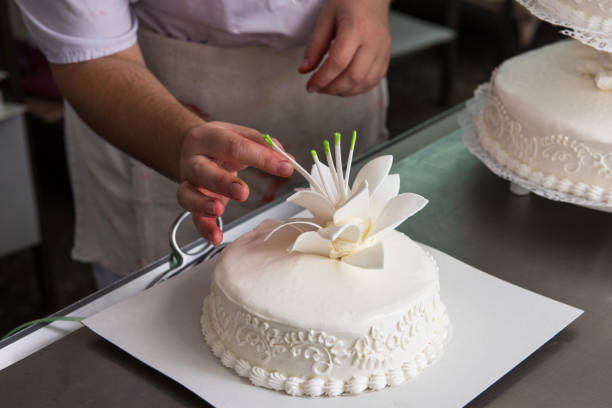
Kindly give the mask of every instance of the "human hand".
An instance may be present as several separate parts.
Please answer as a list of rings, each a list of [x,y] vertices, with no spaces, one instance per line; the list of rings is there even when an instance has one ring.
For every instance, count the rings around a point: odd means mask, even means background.
[[[312,75],[307,84],[307,92],[317,92],[342,96],[352,96],[366,92],[378,84],[386,74],[391,54],[391,38],[389,26],[389,8],[390,0],[328,0],[321,11],[305,52],[304,60],[299,68],[299,72],[308,73],[317,68],[328,50],[329,54],[316,72]]]
[[[190,130],[185,136],[182,142],[179,163],[180,184],[177,193],[178,202],[184,209],[192,213],[194,223],[199,233],[212,244],[217,245],[222,242],[223,236],[216,223],[216,218],[223,214],[226,205],[230,199],[242,202],[248,198],[249,188],[245,182],[236,176],[238,171],[251,166],[276,176],[287,177],[293,173],[293,166],[280,154],[268,148],[260,133],[254,129],[223,122],[208,122]],[[281,146],[279,142],[274,139],[275,143]]]

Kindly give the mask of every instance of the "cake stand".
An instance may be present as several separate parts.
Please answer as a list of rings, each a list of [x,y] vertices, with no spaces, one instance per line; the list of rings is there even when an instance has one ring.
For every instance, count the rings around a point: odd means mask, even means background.
[[[566,27],[560,32],[600,51],[612,52],[612,3],[608,0],[528,0],[516,0],[535,16],[540,19],[554,25]]]
[[[458,120],[463,132],[463,141],[465,146],[469,151],[486,165],[492,172],[502,178],[510,181],[510,190],[513,194],[520,195],[526,195],[532,192],[547,199],[569,203],[601,211],[612,212],[612,204],[605,203],[546,188],[541,185],[522,177],[515,172],[495,160],[482,146],[479,139],[477,128],[475,125],[477,119],[485,107],[488,91],[488,83],[478,86],[473,99],[467,102],[465,113],[459,116]]]

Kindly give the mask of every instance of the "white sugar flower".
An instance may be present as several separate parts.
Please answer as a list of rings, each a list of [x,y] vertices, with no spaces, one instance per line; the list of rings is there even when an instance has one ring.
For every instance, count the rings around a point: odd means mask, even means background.
[[[400,180],[398,174],[389,174],[393,158],[389,155],[378,157],[367,163],[358,173],[350,189],[348,185],[348,180],[356,136],[354,131],[350,149],[346,177],[343,173],[340,151],[340,133],[335,133],[335,148],[336,164],[332,160],[328,141],[324,142],[326,156],[329,167],[319,161],[315,151],[312,152],[315,163],[310,174],[288,156],[297,171],[301,173],[310,183],[310,188],[299,190],[287,200],[306,209],[312,214],[312,218],[289,219],[276,227],[268,234],[267,239],[280,229],[287,226],[292,226],[301,232],[289,248],[290,252],[302,252],[334,258],[359,267],[376,269],[384,267],[384,246],[383,235],[423,208],[429,202],[421,196],[413,193],[399,194]],[[279,152],[284,153],[265,135],[266,141]]]

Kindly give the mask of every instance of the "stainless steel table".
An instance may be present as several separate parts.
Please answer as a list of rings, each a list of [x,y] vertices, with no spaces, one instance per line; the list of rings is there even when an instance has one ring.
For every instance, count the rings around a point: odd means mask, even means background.
[[[518,198],[509,192],[507,182],[496,177],[464,149],[456,122],[458,107],[380,147],[370,154],[393,153],[398,161],[393,170],[402,174],[402,191],[413,191],[430,198],[430,205],[399,228],[412,237],[500,278],[585,310],[584,315],[470,403],[472,407],[488,406],[515,407],[612,407],[612,214],[551,201],[532,195]],[[173,382],[112,346],[86,329],[69,324],[59,334],[57,326],[33,329],[0,343],[0,366],[11,364],[0,373],[0,393],[3,406],[143,406],[201,406],[202,402]],[[128,277],[116,285],[64,310],[62,314],[90,314],[144,288],[149,281],[170,266],[166,259]],[[265,217],[290,215],[296,209],[284,204],[275,203],[262,211],[231,225],[226,235],[231,240]],[[32,352],[49,343],[47,347],[28,356]]]

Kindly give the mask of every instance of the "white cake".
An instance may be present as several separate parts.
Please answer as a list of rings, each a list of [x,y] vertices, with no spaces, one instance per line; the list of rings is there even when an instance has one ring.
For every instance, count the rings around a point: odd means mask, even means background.
[[[329,168],[319,163],[323,178],[313,169],[310,189],[299,191],[288,200],[308,209],[314,217],[280,221],[267,220],[228,246],[217,261],[209,295],[205,298],[201,322],[206,341],[223,364],[256,385],[296,395],[312,397],[354,394],[400,384],[414,377],[441,355],[448,334],[449,320],[439,294],[438,268],[432,257],[417,244],[393,228],[423,207],[427,201],[418,195],[410,193],[399,194],[399,175],[387,175],[391,165],[391,156],[383,156],[372,161],[357,174],[353,189],[342,183],[336,183],[341,193],[336,195],[320,182],[331,177]]]
[[[495,160],[521,176],[545,188],[603,203],[612,204],[612,104],[612,92],[600,90],[592,79],[596,70],[590,69],[601,62],[599,52],[574,40],[569,40],[556,43],[515,57],[503,63],[493,74],[485,107],[476,121],[477,134],[481,145]]]

